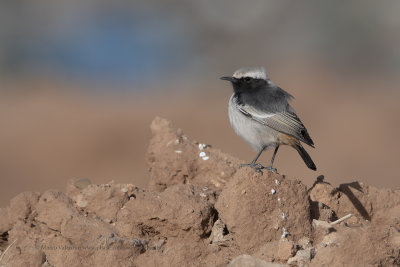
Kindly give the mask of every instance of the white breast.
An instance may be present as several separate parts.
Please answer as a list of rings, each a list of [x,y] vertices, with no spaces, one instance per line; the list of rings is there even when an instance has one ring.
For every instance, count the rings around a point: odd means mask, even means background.
[[[277,139],[276,137],[277,133],[276,131],[266,126],[261,124],[246,116],[241,112],[237,109],[237,104],[234,98],[234,93],[230,99],[228,108],[228,112],[230,121],[232,127],[238,135],[244,139],[256,152],[260,151],[263,147],[268,148],[276,145]]]

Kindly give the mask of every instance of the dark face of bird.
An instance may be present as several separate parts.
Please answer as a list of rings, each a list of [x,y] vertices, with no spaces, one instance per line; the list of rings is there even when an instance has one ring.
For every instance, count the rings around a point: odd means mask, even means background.
[[[263,68],[243,68],[238,70],[231,76],[227,76],[221,77],[222,80],[226,80],[231,82],[233,86],[234,93],[239,93],[250,92],[259,90],[263,88],[269,84],[267,75]]]

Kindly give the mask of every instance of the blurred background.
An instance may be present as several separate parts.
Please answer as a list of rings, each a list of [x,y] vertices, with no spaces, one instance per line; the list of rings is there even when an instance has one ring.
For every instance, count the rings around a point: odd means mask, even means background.
[[[11,197],[24,190],[41,191],[51,188],[63,190],[69,178],[89,178],[93,183],[118,182],[147,186],[148,173],[144,157],[151,134],[148,126],[156,114],[170,119],[192,139],[212,145],[249,162],[256,153],[232,131],[228,119],[226,106],[232,91],[228,83],[218,80],[222,75],[230,75],[241,66],[266,66],[271,80],[296,97],[292,104],[307,128],[316,145],[315,149],[307,148],[318,168],[317,173],[307,169],[295,150],[285,146],[277,153],[276,164],[278,170],[309,185],[321,174],[334,185],[357,180],[379,187],[400,187],[398,167],[400,97],[400,2],[395,0],[375,1],[288,1],[252,1],[212,0],[198,1],[158,0],[134,1],[75,0],[65,1],[43,0],[0,1],[0,206],[6,206]],[[269,162],[273,151],[267,151],[261,159],[265,165]]]

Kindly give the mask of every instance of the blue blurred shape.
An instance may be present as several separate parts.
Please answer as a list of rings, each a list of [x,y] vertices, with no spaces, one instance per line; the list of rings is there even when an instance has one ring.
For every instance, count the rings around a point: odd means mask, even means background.
[[[177,27],[176,22],[163,18],[153,17],[129,7],[122,7],[107,9],[102,9],[98,12],[82,12],[78,15],[66,14],[67,20],[59,20],[55,19],[43,22],[53,24],[50,28],[45,25],[38,29],[32,30],[31,37],[22,34],[22,38],[16,38],[7,46],[8,62],[12,62],[13,66],[12,71],[17,73],[27,71],[32,72],[36,75],[45,74],[48,70],[62,77],[74,80],[99,83],[139,84],[148,83],[169,75],[177,67],[182,63],[189,49],[182,32],[182,27]],[[39,14],[35,12],[30,12],[30,21],[40,21]],[[29,28],[28,22],[23,26]]]

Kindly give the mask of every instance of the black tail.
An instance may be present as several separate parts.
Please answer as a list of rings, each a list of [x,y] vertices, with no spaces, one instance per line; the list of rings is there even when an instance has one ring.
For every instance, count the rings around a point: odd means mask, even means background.
[[[316,167],[314,163],[309,155],[306,151],[300,144],[296,144],[294,147],[298,152],[307,166],[309,168],[315,171],[316,169]]]

